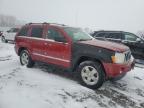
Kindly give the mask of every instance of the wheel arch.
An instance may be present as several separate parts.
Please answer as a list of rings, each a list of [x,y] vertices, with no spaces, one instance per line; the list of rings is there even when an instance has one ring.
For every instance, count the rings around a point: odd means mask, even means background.
[[[101,58],[97,58],[86,56],[83,56],[79,57],[79,58],[76,62],[73,68],[73,71],[77,71],[76,70],[80,63],[84,62],[85,61],[89,61],[87,60],[97,62],[100,64],[101,64],[102,67],[104,71],[105,76],[106,74],[105,69],[103,65],[101,60],[99,59]]]
[[[20,47],[18,50],[18,56],[20,56],[21,51],[26,50],[28,49],[24,47]]]

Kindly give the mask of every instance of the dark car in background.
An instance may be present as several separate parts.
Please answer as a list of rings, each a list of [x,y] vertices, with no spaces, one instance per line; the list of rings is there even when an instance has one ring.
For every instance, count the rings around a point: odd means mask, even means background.
[[[128,46],[131,50],[132,54],[136,59],[140,59],[144,60],[144,39],[141,38],[134,34],[129,32],[119,31],[95,31],[95,32],[91,34],[94,38],[102,40],[105,40],[112,41],[124,44]]]

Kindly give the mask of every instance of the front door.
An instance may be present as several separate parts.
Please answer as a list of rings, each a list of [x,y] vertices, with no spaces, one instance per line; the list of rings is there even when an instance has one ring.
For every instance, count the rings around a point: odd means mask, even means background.
[[[48,62],[59,65],[66,67],[70,67],[71,53],[71,46],[67,39],[64,36],[64,35],[60,29],[53,27],[48,27],[46,34],[45,45],[45,54],[47,62]]]
[[[124,33],[124,38],[123,43],[128,46],[129,46],[129,47],[131,50],[133,56],[137,59],[144,59],[144,41],[142,39],[135,35],[131,33]]]

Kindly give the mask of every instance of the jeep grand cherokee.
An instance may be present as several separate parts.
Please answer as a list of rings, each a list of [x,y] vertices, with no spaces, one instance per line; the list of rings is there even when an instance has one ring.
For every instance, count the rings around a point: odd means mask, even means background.
[[[16,52],[20,58],[20,62],[22,65],[26,65],[28,67],[32,67],[36,61],[39,61],[56,65],[63,67],[65,69],[71,70],[75,74],[77,75],[81,84],[87,87],[92,89],[100,87],[106,79],[114,78],[123,76],[134,67],[134,60],[128,47],[119,44],[97,40],[93,38],[79,28],[76,28],[63,25],[48,23],[31,23],[23,26],[19,32],[17,34],[15,40],[15,48]]]

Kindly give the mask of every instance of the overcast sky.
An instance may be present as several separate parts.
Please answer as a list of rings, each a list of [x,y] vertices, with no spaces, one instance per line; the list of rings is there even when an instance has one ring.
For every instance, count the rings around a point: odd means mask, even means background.
[[[0,14],[12,15],[17,17],[17,19],[26,21],[27,22],[56,22],[66,24],[73,26],[87,27],[98,30],[123,30],[132,32],[136,32],[139,30],[143,30],[144,28],[144,0],[0,0]]]

